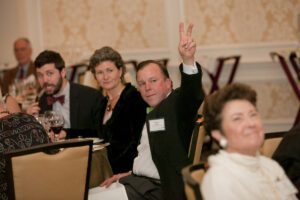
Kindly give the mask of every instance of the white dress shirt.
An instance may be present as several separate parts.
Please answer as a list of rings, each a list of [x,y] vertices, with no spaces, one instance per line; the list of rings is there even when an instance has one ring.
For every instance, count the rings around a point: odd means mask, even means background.
[[[64,119],[64,128],[71,128],[70,119],[70,85],[68,81],[64,89],[59,93],[52,96],[57,97],[64,95],[65,95],[64,103],[63,105],[58,101],[56,101],[53,105],[52,109],[59,112],[63,115]]]

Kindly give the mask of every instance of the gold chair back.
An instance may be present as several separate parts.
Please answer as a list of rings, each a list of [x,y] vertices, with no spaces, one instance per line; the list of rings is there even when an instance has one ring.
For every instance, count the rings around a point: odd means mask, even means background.
[[[197,121],[196,121],[194,130],[192,136],[189,149],[189,157],[193,162],[193,164],[195,164],[200,162],[202,149],[204,143],[205,137],[205,129],[203,123],[204,123],[204,119],[203,116],[200,115]]]
[[[73,141],[63,142],[52,144],[40,145],[35,147],[13,152],[6,154],[7,166],[7,175],[9,187],[9,199],[16,200],[66,200],[64,199],[80,200],[87,199],[90,168],[92,145],[92,140],[85,140],[79,141]]]
[[[205,169],[205,164],[203,163],[197,163],[199,164],[191,165],[190,165],[182,169],[182,173],[184,184],[185,193],[187,198],[187,200],[202,200],[201,192],[200,189],[200,185],[204,176],[206,170]]]
[[[277,148],[281,141],[283,137],[286,132],[275,132],[271,133],[266,133],[265,135],[265,139],[263,144],[260,150],[261,154],[263,155],[271,158],[273,154]]]

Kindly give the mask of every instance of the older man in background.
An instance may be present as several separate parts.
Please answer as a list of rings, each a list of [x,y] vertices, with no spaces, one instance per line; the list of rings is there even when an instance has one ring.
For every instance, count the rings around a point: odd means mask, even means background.
[[[11,69],[6,71],[4,74],[1,86],[2,91],[3,95],[9,92],[9,86],[15,84],[15,82],[21,81],[26,78],[35,73],[35,69],[34,64],[31,59],[32,53],[32,48],[29,39],[25,38],[18,38],[14,43],[14,52],[16,59],[18,63],[17,66]]]

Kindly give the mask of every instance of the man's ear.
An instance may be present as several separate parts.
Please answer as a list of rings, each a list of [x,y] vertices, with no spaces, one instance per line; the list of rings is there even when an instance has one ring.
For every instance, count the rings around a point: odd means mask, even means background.
[[[173,83],[171,79],[169,78],[166,79],[166,80],[168,87],[169,90],[172,90],[173,86]]]
[[[60,73],[63,78],[66,78],[66,74],[67,74],[66,68],[63,68]]]
[[[222,135],[220,131],[218,130],[213,130],[212,129],[211,134],[214,140],[215,139],[218,143],[220,141],[223,136]]]

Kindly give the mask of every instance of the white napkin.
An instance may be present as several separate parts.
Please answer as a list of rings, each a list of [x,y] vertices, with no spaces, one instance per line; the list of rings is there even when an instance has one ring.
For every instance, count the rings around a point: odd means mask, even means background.
[[[89,200],[99,200],[101,199],[106,200],[104,199],[111,200],[128,200],[128,199],[124,185],[123,185],[118,182],[116,182],[112,184],[108,188],[102,187],[96,187],[89,190],[88,199]]]

